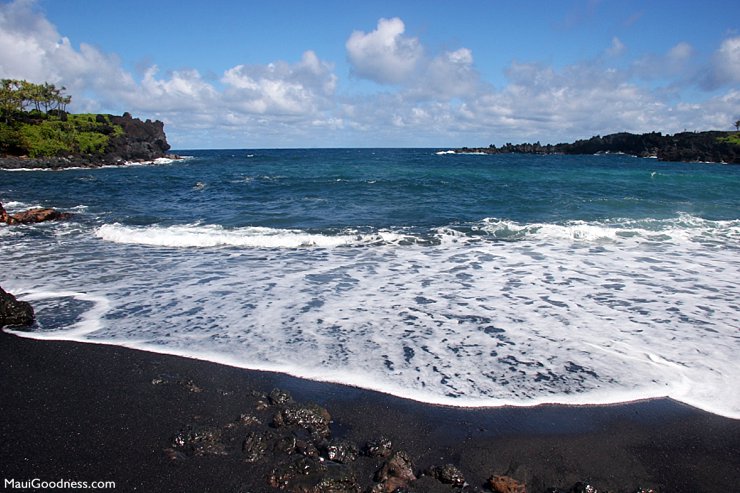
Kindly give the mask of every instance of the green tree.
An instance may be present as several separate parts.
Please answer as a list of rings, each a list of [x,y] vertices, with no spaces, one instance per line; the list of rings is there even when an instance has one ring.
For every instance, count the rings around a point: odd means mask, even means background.
[[[47,113],[51,110],[57,110],[66,111],[66,107],[71,101],[71,96],[64,95],[65,87],[58,88],[53,84],[46,82],[43,84],[35,84],[24,80],[10,79],[2,79],[0,82],[0,109],[5,113],[11,113],[17,111],[25,111],[32,106],[38,111],[43,111]]]

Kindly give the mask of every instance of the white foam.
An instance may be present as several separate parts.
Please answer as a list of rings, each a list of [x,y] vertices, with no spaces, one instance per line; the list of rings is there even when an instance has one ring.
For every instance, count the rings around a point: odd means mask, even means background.
[[[473,230],[484,232],[496,239],[511,240],[529,239],[534,240],[543,240],[547,239],[590,242],[606,241],[628,243],[653,242],[660,238],[664,241],[692,241],[703,238],[727,239],[740,237],[740,220],[724,221],[715,221],[707,220],[687,214],[681,214],[677,217],[661,220],[648,218],[643,220],[621,219],[599,222],[569,221],[562,224],[544,223],[536,223],[522,224],[512,221],[493,218],[487,218],[473,226]]]
[[[175,158],[161,157],[153,160],[141,161],[126,161],[125,164],[126,166],[147,165],[166,165],[174,163],[182,159],[180,158]]]
[[[42,300],[69,298],[91,303],[92,307],[82,313],[79,320],[70,326],[60,330],[47,330],[27,331],[7,330],[8,332],[34,339],[60,339],[87,342],[86,336],[103,328],[103,317],[110,308],[110,302],[106,296],[72,291],[57,291],[29,290],[31,291],[17,293],[17,298],[31,303]]]
[[[101,239],[117,243],[170,247],[197,247],[201,248],[226,246],[233,247],[260,248],[298,248],[315,247],[324,248],[371,243],[377,241],[389,242],[400,241],[401,235],[383,231],[373,234],[348,234],[330,235],[309,233],[301,230],[268,228],[264,227],[247,227],[226,229],[218,225],[200,225],[131,227],[116,223],[100,226],[95,233]]]
[[[35,244],[34,269],[22,269],[21,292],[57,291],[44,286],[70,286],[70,294],[86,291],[107,301],[71,332],[61,330],[41,337],[104,342],[215,361],[245,368],[272,370],[313,379],[355,385],[426,402],[462,406],[534,405],[542,403],[603,404],[666,396],[721,415],[740,419],[740,394],[730,391],[740,375],[738,301],[740,297],[740,221],[709,221],[686,215],[669,219],[623,220],[559,224],[528,224],[492,219],[475,223],[468,233],[459,224],[437,230],[438,242],[409,241],[402,230],[365,235],[348,231],[335,236],[319,235],[320,241],[349,237],[352,248],[296,248],[288,245],[305,244],[306,231],[244,228],[226,229],[213,226],[143,227],[107,225],[61,249],[53,244]],[[134,244],[198,247],[138,252],[135,263],[122,245]],[[0,242],[0,254],[10,262],[26,262],[17,243]],[[269,242],[270,250],[252,248],[254,238]],[[499,241],[505,231],[517,241]],[[235,244],[249,248],[210,248]]]

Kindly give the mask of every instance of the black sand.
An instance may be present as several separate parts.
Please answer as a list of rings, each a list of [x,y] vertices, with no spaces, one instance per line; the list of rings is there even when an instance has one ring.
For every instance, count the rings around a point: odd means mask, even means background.
[[[211,363],[108,346],[24,339],[2,332],[0,338],[0,483],[38,478],[42,480],[116,481],[116,491],[253,491],[273,491],[265,479],[276,466],[274,458],[245,463],[239,436],[228,441],[227,433],[243,433],[232,425],[241,414],[254,412],[263,396],[275,387],[289,391],[298,402],[316,402],[332,413],[331,435],[361,445],[383,434],[392,440],[394,449],[405,449],[413,459],[417,472],[434,465],[453,464],[465,475],[470,491],[485,490],[487,477],[503,473],[527,484],[527,492],[543,492],[549,487],[569,489],[578,481],[588,482],[602,491],[633,492],[638,486],[664,492],[740,492],[740,421],[716,416],[667,399],[612,406],[573,407],[565,406],[471,410],[431,406],[360,389],[307,381],[278,374],[237,369]],[[223,455],[187,455],[173,448],[173,438],[188,425],[226,429]],[[369,486],[382,459],[357,460],[358,483]],[[460,491],[427,476],[412,484],[411,491]],[[258,411],[265,415],[276,412],[268,408]]]

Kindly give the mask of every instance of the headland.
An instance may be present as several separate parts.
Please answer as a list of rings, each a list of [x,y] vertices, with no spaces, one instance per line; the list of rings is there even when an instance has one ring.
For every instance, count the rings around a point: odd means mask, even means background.
[[[523,154],[596,154],[619,153],[648,158],[656,158],[663,161],[688,162],[708,162],[734,164],[740,164],[740,132],[706,131],[704,132],[685,132],[667,135],[657,132],[635,134],[624,132],[601,136],[597,135],[588,139],[567,143],[552,144],[528,143],[514,144],[508,143],[500,147],[493,145],[486,147],[466,147],[455,149],[453,153],[500,154],[518,153]]]

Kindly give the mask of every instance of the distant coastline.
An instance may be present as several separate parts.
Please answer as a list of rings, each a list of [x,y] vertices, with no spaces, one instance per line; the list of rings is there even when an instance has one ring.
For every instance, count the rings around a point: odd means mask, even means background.
[[[705,131],[703,132],[684,132],[671,135],[664,135],[658,132],[635,134],[625,132],[593,137],[586,140],[578,140],[572,143],[547,144],[543,145],[538,142],[517,144],[508,143],[500,147],[493,145],[486,147],[464,147],[452,150],[451,154],[509,154],[513,153],[526,154],[596,154],[619,153],[643,157],[656,158],[663,161],[694,162],[710,162],[732,164],[740,164],[740,132]]]

